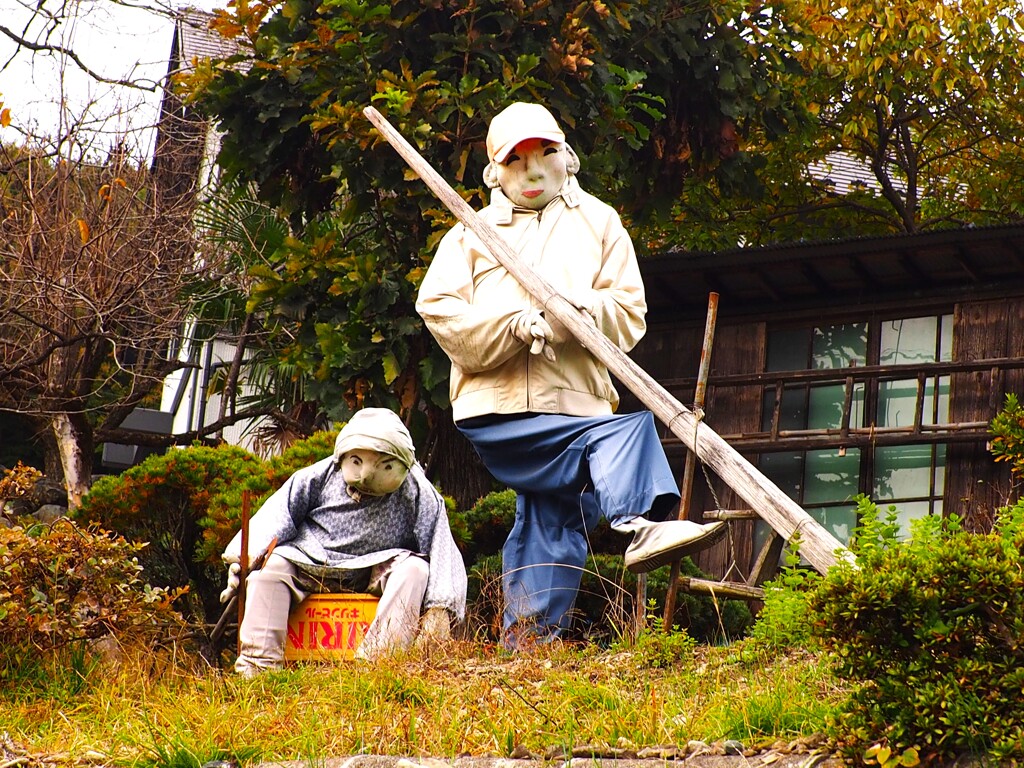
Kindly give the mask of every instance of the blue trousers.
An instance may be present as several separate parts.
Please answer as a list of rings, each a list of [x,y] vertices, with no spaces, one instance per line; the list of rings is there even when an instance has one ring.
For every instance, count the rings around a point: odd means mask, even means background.
[[[589,417],[542,414],[479,417],[460,421],[457,428],[470,440],[493,477],[517,492],[516,520],[503,548],[504,644],[512,649],[529,638],[542,641],[556,637],[568,628],[587,557],[587,535],[603,517],[614,525],[642,515],[658,521],[676,508],[680,497],[650,411],[629,414]]]

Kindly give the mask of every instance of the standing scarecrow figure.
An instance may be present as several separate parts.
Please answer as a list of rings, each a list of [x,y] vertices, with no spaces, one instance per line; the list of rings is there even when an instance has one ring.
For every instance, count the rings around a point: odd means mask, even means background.
[[[604,516],[615,530],[633,534],[624,559],[629,570],[643,573],[714,543],[725,533],[724,523],[699,524],[680,520],[661,521],[678,507],[679,494],[650,412],[614,414],[620,401],[607,369],[556,320],[546,318],[540,305],[462,223],[455,226],[443,237],[419,291],[416,309],[452,362],[450,392],[454,420],[494,477],[517,492],[516,520],[503,549],[504,645],[511,649],[556,638],[568,628],[587,555],[587,535]],[[521,102],[510,105],[492,119],[485,143],[489,159],[483,179],[492,191],[491,203],[479,213],[501,234],[523,262],[538,273],[625,353],[645,334],[646,294],[632,243],[614,209],[581,189],[575,176],[580,162],[551,113],[541,105]]]
[[[449,638],[451,619],[462,620],[465,614],[467,578],[462,558],[451,535],[444,501],[416,463],[413,443],[407,428],[394,412],[381,408],[367,408],[357,412],[338,434],[333,455],[295,472],[259,509],[250,522],[248,550],[251,558],[278,540],[264,566],[247,577],[244,617],[239,629],[240,651],[234,671],[249,678],[263,670],[283,667],[288,617],[292,606],[314,592],[367,592],[381,596],[376,615],[355,655],[361,659],[372,659],[410,646],[418,636],[424,642]],[[227,602],[239,585],[240,531],[227,546],[222,558],[228,563],[228,582],[220,601]]]

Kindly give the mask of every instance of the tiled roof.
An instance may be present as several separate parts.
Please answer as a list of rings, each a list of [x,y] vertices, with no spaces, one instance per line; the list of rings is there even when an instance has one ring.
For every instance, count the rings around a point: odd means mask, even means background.
[[[225,59],[236,53],[240,49],[239,41],[225,38],[218,33],[210,30],[209,25],[214,16],[207,12],[189,7],[178,9],[179,16],[176,31],[176,36],[171,65],[172,71],[181,71],[191,68],[196,58]]]
[[[739,314],[778,311],[780,307],[799,308],[830,307],[883,300],[902,301],[915,297],[984,295],[1024,295],[1024,221],[986,227],[955,228],[908,234],[814,241],[732,249],[715,252],[671,252],[641,261],[651,321],[672,320],[687,316],[703,317],[709,292],[720,293],[722,310]]]
[[[833,193],[843,195],[856,191],[871,191],[878,192],[882,189],[868,163],[859,158],[843,152],[832,152],[824,160],[811,163],[808,167],[811,176],[820,181],[825,182]],[[906,187],[902,180],[894,177],[893,182],[897,189],[903,191]]]

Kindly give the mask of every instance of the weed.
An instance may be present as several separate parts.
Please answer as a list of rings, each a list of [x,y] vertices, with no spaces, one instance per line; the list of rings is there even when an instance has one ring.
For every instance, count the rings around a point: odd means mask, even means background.
[[[669,632],[665,630],[663,617],[656,612],[657,606],[653,600],[648,603],[649,612],[646,626],[640,629],[632,640],[620,641],[612,645],[612,650],[629,650],[633,655],[638,666],[645,668],[663,669],[680,665],[691,665],[696,641],[677,626],[673,626]]]

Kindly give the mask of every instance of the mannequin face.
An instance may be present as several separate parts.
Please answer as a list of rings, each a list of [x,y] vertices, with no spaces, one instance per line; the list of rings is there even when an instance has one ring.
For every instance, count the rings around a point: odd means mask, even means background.
[[[533,138],[519,142],[502,163],[497,164],[497,178],[502,191],[515,205],[536,210],[541,209],[557,196],[567,177],[567,156],[565,144]]]
[[[368,449],[356,449],[346,453],[341,460],[341,470],[346,483],[360,493],[373,496],[382,496],[393,492],[399,488],[405,479],[408,471],[404,464],[395,457]]]

